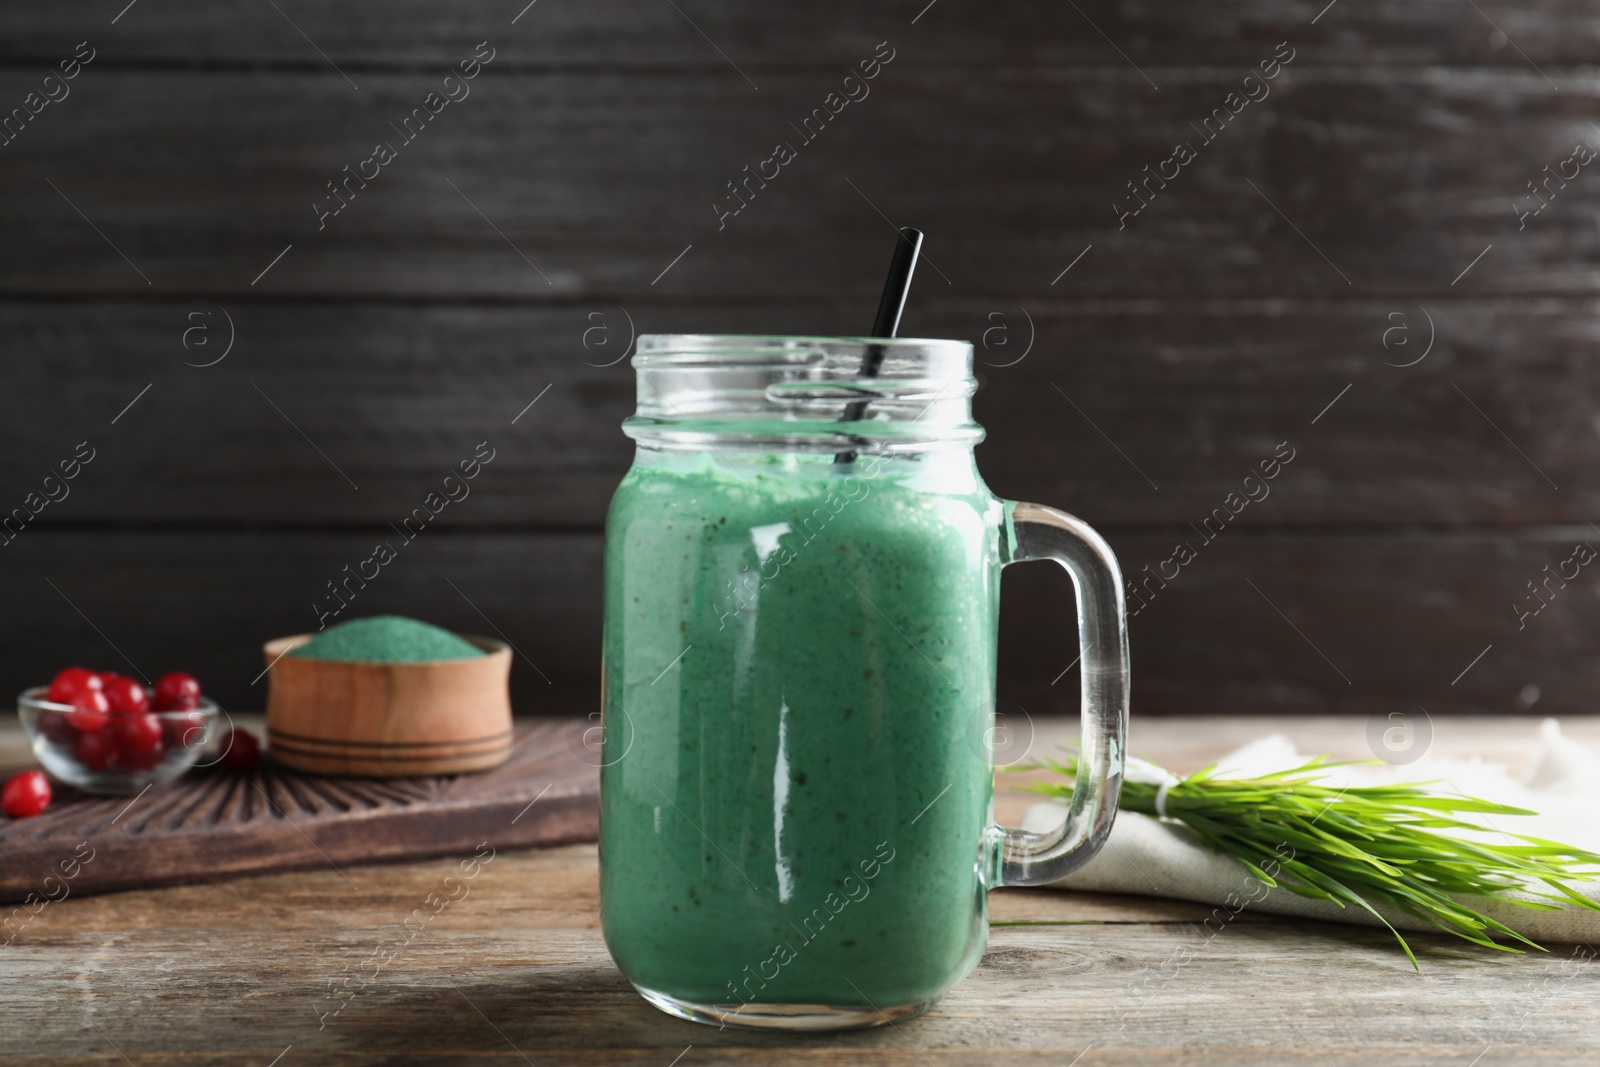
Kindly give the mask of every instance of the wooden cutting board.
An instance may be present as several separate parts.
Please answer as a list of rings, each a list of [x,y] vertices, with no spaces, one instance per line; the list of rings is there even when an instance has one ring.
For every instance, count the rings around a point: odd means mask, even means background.
[[[0,819],[0,902],[33,904],[62,896],[207,881],[243,874],[472,853],[484,844],[497,849],[597,840],[599,752],[584,745],[594,738],[592,722],[581,720],[550,720],[519,725],[509,762],[489,772],[442,777],[377,779],[306,775],[266,761],[249,775],[218,769],[200,771],[134,798],[92,796],[61,785],[46,813],[29,819]]]

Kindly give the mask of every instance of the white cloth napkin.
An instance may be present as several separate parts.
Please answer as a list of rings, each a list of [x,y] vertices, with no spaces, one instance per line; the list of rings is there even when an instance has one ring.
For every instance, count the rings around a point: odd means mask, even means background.
[[[1305,898],[1282,888],[1267,888],[1235,860],[1207,849],[1181,824],[1125,811],[1119,813],[1106,846],[1082,868],[1054,885],[1077,890],[1164,896],[1215,905],[1221,922],[1244,910],[1373,925],[1380,923],[1363,910]],[[1364,765],[1329,769],[1323,782],[1334,786],[1436,781],[1439,789],[1534,810],[1538,816],[1492,816],[1493,829],[1507,833],[1535,835],[1600,853],[1600,755],[1563,735],[1556,720],[1546,719],[1539,728],[1538,751],[1531,771],[1521,779],[1511,777],[1503,766],[1486,760],[1426,756],[1406,766]],[[1472,907],[1540,943],[1600,944],[1600,913],[1573,906],[1551,911],[1526,908],[1490,898],[1464,898]],[[1295,768],[1307,760],[1286,737],[1274,734],[1245,746],[1219,762],[1222,773],[1243,777]],[[1031,807],[1022,828],[1042,833],[1065,820],[1066,806],[1049,800]],[[1420,919],[1384,912],[1398,930],[1433,929]],[[1573,884],[1573,889],[1600,901],[1600,881]]]

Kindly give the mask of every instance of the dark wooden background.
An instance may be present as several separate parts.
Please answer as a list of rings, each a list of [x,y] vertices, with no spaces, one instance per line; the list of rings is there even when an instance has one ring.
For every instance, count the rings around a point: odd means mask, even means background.
[[[867,328],[895,224],[919,224],[931,236],[903,332],[980,342],[982,466],[997,493],[1068,507],[1106,532],[1130,573],[1161,560],[1283,440],[1297,459],[1132,622],[1135,712],[1591,711],[1600,694],[1600,602],[1590,567],[1521,628],[1513,605],[1581,539],[1599,543],[1600,381],[1594,366],[1600,249],[1595,178],[1586,169],[1520,230],[1514,205],[1580,141],[1600,147],[1600,2],[1480,0],[1260,0],[747,4],[721,0],[506,0],[502,3],[96,0],[0,7],[0,114],[15,106],[85,39],[97,57],[0,155],[0,511],[16,507],[81,440],[98,451],[70,491],[0,551],[0,688],[23,689],[70,660],[146,673],[189,667],[229,706],[260,707],[260,642],[316,625],[311,603],[485,439],[497,455],[477,482],[363,592],[349,612],[401,611],[469,632],[502,631],[524,654],[514,673],[519,711],[588,713],[597,701],[602,523],[608,496],[629,463],[632,371],[621,356],[635,331],[856,333]],[[1076,706],[1066,580],[1039,564],[1007,575],[1002,694],[1035,715]],[[311,205],[483,40],[496,56],[472,86],[320,233]],[[711,204],[884,40],[896,54],[871,87],[720,233]],[[1114,202],[1284,40],[1294,61],[1144,212],[1118,231]]]

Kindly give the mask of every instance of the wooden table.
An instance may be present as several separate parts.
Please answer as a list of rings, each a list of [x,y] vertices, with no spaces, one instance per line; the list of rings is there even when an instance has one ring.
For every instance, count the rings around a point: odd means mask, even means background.
[[[1443,937],[1416,936],[1422,974],[1414,973],[1385,932],[1243,913],[1209,942],[1196,927],[1209,909],[1168,900],[1009,889],[991,894],[991,917],[1081,924],[995,927],[980,966],[927,1016],[873,1032],[793,1037],[706,1028],[672,1019],[645,1005],[611,964],[598,927],[595,848],[584,845],[497,855],[418,933],[398,925],[459,867],[455,859],[255,877],[225,883],[62,900],[43,909],[0,955],[0,1060],[7,1064],[540,1064],[635,1064],[664,1067],[717,1063],[1050,1064],[1425,1064],[1567,1064],[1600,1060],[1600,970],[1560,945],[1544,956],[1486,953]],[[1305,749],[1366,757],[1365,719],[1148,719],[1136,720],[1132,749],[1181,771],[1193,769],[1246,740],[1280,729]],[[1434,750],[1524,762],[1535,719],[1436,720]],[[26,755],[14,728],[0,735],[0,767],[21,766]],[[1046,748],[1072,731],[1055,722],[1040,726],[1034,749]],[[1573,721],[1568,733],[1600,745],[1600,721]],[[335,1017],[330,985],[345,979],[355,992]],[[1006,795],[1000,810],[1012,818],[1027,801]]]

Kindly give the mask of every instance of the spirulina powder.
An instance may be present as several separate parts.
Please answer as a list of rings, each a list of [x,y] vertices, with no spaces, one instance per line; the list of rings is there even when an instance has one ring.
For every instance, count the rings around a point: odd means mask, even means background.
[[[478,657],[485,654],[481,649],[447,630],[415,620],[399,616],[385,615],[347,621],[330,627],[288,654],[295,657],[352,662],[418,662]]]

